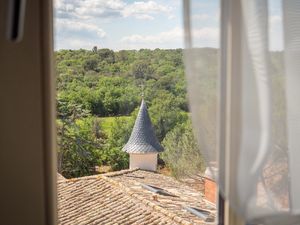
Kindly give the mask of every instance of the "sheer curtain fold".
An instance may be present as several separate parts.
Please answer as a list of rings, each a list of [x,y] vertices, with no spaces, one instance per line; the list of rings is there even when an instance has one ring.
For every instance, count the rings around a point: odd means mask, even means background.
[[[235,109],[239,111],[239,136],[231,139],[238,139],[236,149],[225,149],[233,153],[237,153],[237,160],[231,162],[231,166],[235,171],[235,179],[230,179],[231,185],[236,192],[225,196],[232,208],[246,220],[252,223],[268,225],[300,225],[300,180],[298,176],[300,172],[300,20],[300,0],[283,0],[277,5],[276,12],[282,12],[283,16],[280,24],[283,28],[283,35],[284,44],[283,49],[270,49],[270,29],[274,16],[278,18],[270,8],[271,0],[223,0],[223,5],[232,4],[237,1],[241,4],[240,12],[241,26],[240,31],[241,41],[239,65],[241,69],[239,101],[235,102]],[[219,164],[217,158],[217,131],[223,129],[217,121],[218,101],[217,97],[219,92],[218,82],[225,80],[214,74],[210,74],[207,69],[213,61],[209,62],[207,52],[195,45],[197,37],[193,31],[196,24],[201,23],[193,11],[185,14],[185,31],[188,35],[186,39],[185,61],[191,113],[193,119],[193,123],[201,150],[206,157],[207,165],[213,169]],[[221,41],[223,50],[231,47],[226,41]],[[229,193],[224,184],[220,186],[221,193]],[[192,0],[187,4],[191,8],[197,4],[197,0]],[[222,23],[226,29],[238,29],[226,23]],[[220,62],[227,61],[224,57]],[[219,170],[219,175],[225,172]],[[221,56],[228,57],[228,53]],[[231,62],[235,67],[235,62]]]
[[[300,95],[300,28],[300,1],[294,0],[282,1],[283,7],[284,37],[284,56],[286,80],[287,117],[288,137],[289,168],[290,172],[290,184],[291,208],[293,213],[300,213],[300,181],[299,177],[300,167],[300,103],[299,99]]]
[[[257,198],[257,192],[256,187],[262,171],[263,166],[270,151],[271,131],[271,78],[269,72],[268,35],[268,0],[250,0],[252,1],[242,0],[242,9],[243,31],[242,40],[242,69],[241,78],[242,76],[241,101],[241,144],[239,147],[240,156],[237,169],[239,171],[237,184],[237,188],[239,195],[239,205],[248,206],[240,208],[250,217],[254,216],[251,209],[253,204],[256,204]]]

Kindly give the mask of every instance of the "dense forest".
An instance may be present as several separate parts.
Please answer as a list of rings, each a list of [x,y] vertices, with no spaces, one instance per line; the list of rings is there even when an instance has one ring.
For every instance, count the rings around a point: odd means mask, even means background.
[[[95,167],[111,170],[120,170],[128,167],[128,155],[122,152],[122,148],[129,138],[141,100],[143,94],[158,138],[165,148],[165,152],[161,154],[160,165],[168,168],[174,176],[180,176],[203,169],[203,161],[192,132],[188,110],[186,84],[184,75],[183,54],[182,49],[166,50],[157,49],[153,50],[146,49],[114,51],[107,49],[99,49],[95,47],[91,50],[62,50],[55,52],[57,81],[57,119],[59,151],[58,156],[58,169],[65,177],[73,177],[93,174]],[[217,60],[217,49],[202,49],[208,60],[212,59]],[[216,64],[211,67],[212,73],[217,73]]]
[[[161,167],[167,168],[173,176],[180,177],[203,170],[204,163],[192,131],[187,100],[186,82],[184,74],[183,55],[182,49],[165,50],[159,49],[151,50],[147,49],[114,51],[109,49],[99,49],[95,47],[91,50],[62,50],[55,52],[57,81],[57,109],[58,149],[58,170],[66,177],[74,177],[87,175],[95,173],[95,166],[101,171],[118,170],[128,168],[128,155],[121,151],[129,137],[143,96],[147,104],[157,137],[166,150],[160,157],[159,163]],[[216,76],[218,72],[218,50],[210,48],[197,49],[197,54],[201,76],[205,78],[198,84],[201,91],[199,97],[201,104],[201,118],[214,118],[205,120],[201,123],[207,132],[203,138],[211,140],[209,144],[211,148],[215,148],[215,124],[211,124],[216,115]],[[272,85],[279,91],[284,82],[282,74],[283,69],[281,52],[271,52],[271,63]],[[282,105],[283,90],[274,93],[273,127],[282,127],[281,120],[277,119],[285,112],[276,108]],[[284,137],[283,129],[275,129],[278,141]]]

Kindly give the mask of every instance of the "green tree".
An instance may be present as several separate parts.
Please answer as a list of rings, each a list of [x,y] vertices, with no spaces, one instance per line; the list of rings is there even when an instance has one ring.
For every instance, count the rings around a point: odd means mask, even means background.
[[[135,62],[132,66],[131,72],[134,77],[134,78],[139,79],[143,79],[147,80],[154,77],[154,71],[149,62],[145,61],[137,61],[139,62]]]
[[[165,149],[165,151],[161,154],[161,158],[163,159],[167,166],[171,171],[172,175],[176,177],[184,177],[190,175],[197,174],[201,172],[205,169],[204,161],[192,131],[190,120],[188,123],[177,125],[173,130],[168,133],[162,143]]]
[[[104,164],[109,165],[114,170],[119,170],[128,168],[129,162],[129,158],[128,154],[122,151],[123,146],[126,144],[130,136],[130,134],[134,124],[134,116],[130,116],[132,117],[128,120],[129,119],[120,118],[116,117],[111,127],[111,129],[109,137],[106,143],[105,154],[101,154],[101,160],[102,160]]]
[[[93,53],[97,52],[98,48],[97,50],[97,46],[94,46],[92,50],[92,52],[95,52]]]
[[[174,128],[177,124],[184,123],[187,119],[188,118],[187,114],[180,109],[179,104],[175,96],[165,91],[160,91],[157,98],[153,99],[150,105],[149,110],[150,115],[155,129],[156,134],[159,140],[162,141],[167,133]]]
[[[85,60],[85,61],[83,65],[84,70],[88,71],[90,70],[97,71],[98,64],[98,60],[94,58],[90,59]]]
[[[102,49],[99,49],[97,52],[99,56],[101,61],[106,61],[108,63],[114,63],[115,61],[115,55],[114,51],[106,48]]]
[[[104,137],[100,130],[99,125],[95,124],[96,120],[92,118],[86,118],[86,119],[74,121],[68,120],[59,121],[57,126],[58,132],[58,172],[62,174],[67,178],[90,175],[94,173],[94,167],[99,164],[99,155],[101,150],[103,146]]]

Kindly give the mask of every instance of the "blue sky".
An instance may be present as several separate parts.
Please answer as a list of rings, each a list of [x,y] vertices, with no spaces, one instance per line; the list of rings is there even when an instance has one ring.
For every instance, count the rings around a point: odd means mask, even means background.
[[[116,50],[148,48],[152,49],[159,48],[183,48],[183,30],[182,7],[181,0],[146,0],[142,1],[128,0],[55,0],[55,49],[77,49],[81,48],[90,49],[94,46],[101,48],[108,48]],[[193,37],[195,38],[194,44],[198,47],[218,47],[219,39],[219,1],[215,0],[193,0],[192,5]],[[281,19],[279,11],[278,0],[270,0],[271,4],[270,23],[270,36],[272,49],[280,48],[280,25]]]

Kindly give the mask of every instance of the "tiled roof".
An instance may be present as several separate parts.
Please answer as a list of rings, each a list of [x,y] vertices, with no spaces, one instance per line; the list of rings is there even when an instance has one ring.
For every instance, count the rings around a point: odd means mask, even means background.
[[[67,179],[60,174],[61,173],[57,173],[57,179],[58,181],[63,180]]]
[[[58,180],[58,199],[59,225],[101,224],[105,225],[116,224],[122,225],[131,224],[137,225],[168,224],[210,224],[184,209],[185,206],[192,206],[211,211],[210,219],[214,217],[215,211],[214,206],[202,199],[202,194],[187,186],[169,177],[153,172],[134,169],[136,170],[127,170],[105,174],[72,179]],[[142,184],[154,185],[164,189],[175,196],[166,196],[153,193],[143,187]]]
[[[148,112],[146,104],[143,99],[142,101],[139,112],[136,119],[131,135],[127,144],[123,147],[123,151],[130,153],[143,153],[158,152],[162,152],[163,148],[159,143],[155,135],[155,133]]]

